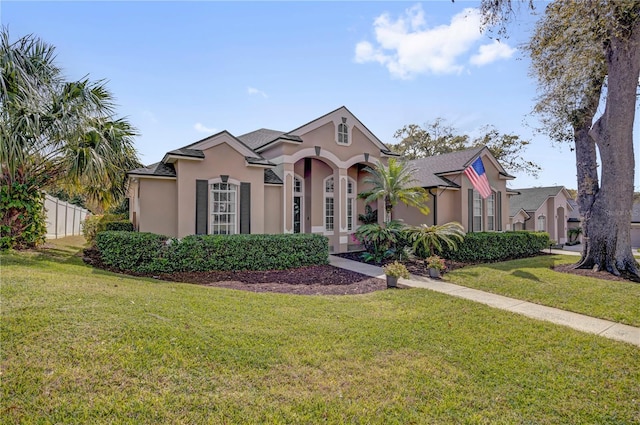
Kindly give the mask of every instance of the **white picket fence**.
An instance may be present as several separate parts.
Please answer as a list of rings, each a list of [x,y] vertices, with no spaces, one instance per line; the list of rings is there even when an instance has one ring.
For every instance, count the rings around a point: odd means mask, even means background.
[[[44,204],[45,208],[47,232],[46,238],[51,239],[55,239],[67,236],[82,235],[82,223],[87,215],[90,213],[88,210],[61,200],[46,193]]]

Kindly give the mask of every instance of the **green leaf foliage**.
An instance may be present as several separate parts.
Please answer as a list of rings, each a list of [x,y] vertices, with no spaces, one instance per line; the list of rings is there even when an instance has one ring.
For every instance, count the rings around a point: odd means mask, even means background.
[[[366,252],[363,253],[363,259],[368,262],[380,263],[384,260],[390,258],[402,259],[409,244],[407,236],[404,232],[405,226],[400,220],[392,220],[381,225],[377,223],[366,224],[359,227],[355,234],[355,238],[362,244]]]
[[[133,223],[127,220],[120,220],[118,221],[114,221],[106,222],[105,225],[105,230],[108,231],[127,231],[131,232],[134,231]]]
[[[30,183],[14,182],[0,185],[0,251],[12,248],[32,248],[44,243],[46,231],[44,204],[44,193],[34,189]]]
[[[106,231],[96,234],[96,246],[104,263],[122,270],[140,273],[152,273],[194,271],[265,270],[294,268],[311,265],[328,264],[328,239],[322,235],[304,234],[254,235],[192,235],[179,240],[165,236],[150,233]]]
[[[96,236],[99,232],[103,232],[107,230],[118,231],[134,231],[133,224],[126,219],[127,215],[125,214],[105,214],[103,215],[94,215],[86,217],[82,225],[82,229],[83,235],[87,241],[92,244],[95,240]]]
[[[483,262],[500,261],[509,259],[522,258],[538,255],[542,249],[549,248],[549,234],[545,232],[512,231],[508,232],[481,232],[467,233],[463,241],[458,244],[457,251],[443,245],[442,256],[451,260],[463,262]]]

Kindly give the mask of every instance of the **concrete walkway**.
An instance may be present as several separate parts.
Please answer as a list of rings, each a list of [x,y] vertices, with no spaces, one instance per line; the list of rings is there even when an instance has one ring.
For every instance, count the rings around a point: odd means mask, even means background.
[[[485,304],[497,308],[524,315],[535,319],[547,321],[582,331],[599,335],[608,338],[629,343],[640,346],[640,328],[617,323],[567,311],[490,293],[425,277],[412,275],[410,279],[399,279],[399,286],[427,289]],[[336,256],[329,255],[330,265],[350,270],[366,275],[382,279],[386,279],[381,267],[350,260]]]

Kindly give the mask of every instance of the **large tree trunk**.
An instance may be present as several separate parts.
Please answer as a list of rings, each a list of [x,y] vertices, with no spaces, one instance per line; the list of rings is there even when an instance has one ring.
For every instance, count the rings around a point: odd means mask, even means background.
[[[595,268],[619,275],[622,271],[638,276],[638,265],[632,254],[630,240],[630,231],[634,176],[633,127],[636,102],[636,91],[640,70],[640,21],[634,23],[630,33],[622,34],[618,28],[611,35],[611,40],[606,49],[608,80],[606,106],[603,114],[594,125],[589,133],[596,143],[599,151],[602,164],[600,189],[596,192],[591,205],[583,213],[585,217],[584,237],[586,241],[579,267],[586,268]]]

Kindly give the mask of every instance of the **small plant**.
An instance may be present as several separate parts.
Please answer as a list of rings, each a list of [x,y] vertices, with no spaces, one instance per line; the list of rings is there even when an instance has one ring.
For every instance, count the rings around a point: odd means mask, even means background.
[[[360,242],[365,250],[362,257],[367,262],[379,263],[388,258],[398,258],[397,255],[402,249],[398,244],[404,225],[400,220],[394,220],[381,225],[377,223],[367,224],[360,226],[354,235]]]
[[[409,272],[405,265],[396,261],[394,262],[382,267],[384,272],[387,276],[398,277],[408,279],[410,276]]]
[[[435,255],[428,257],[425,261],[426,267],[436,269],[441,271],[446,269],[446,264],[444,259],[436,255]]]

